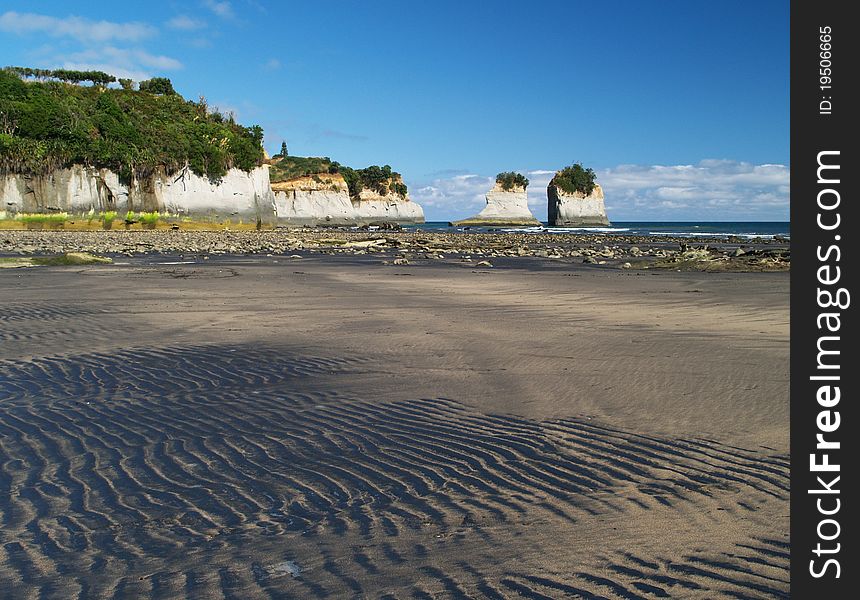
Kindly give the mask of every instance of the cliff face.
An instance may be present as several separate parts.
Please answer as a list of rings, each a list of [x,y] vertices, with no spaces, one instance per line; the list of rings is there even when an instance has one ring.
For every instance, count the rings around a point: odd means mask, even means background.
[[[561,227],[567,226],[578,227],[601,226],[608,226],[610,223],[605,211],[603,191],[599,184],[595,184],[595,188],[587,195],[577,192],[570,194],[558,187],[553,179],[548,186],[547,190],[548,200],[548,221],[550,225]]]
[[[67,169],[61,169],[45,175],[8,174],[0,177],[0,198],[7,214],[26,213],[66,212],[72,214],[112,211],[122,214],[128,211],[145,212],[157,211],[204,221],[272,224],[275,218],[274,198],[269,181],[268,166],[258,167],[249,172],[231,169],[218,184],[193,173],[187,168],[170,176],[160,171],[146,178],[132,181],[128,184],[121,183],[118,175],[110,170],[76,165]]]
[[[526,188],[521,186],[514,186],[511,190],[506,190],[497,182],[493,189],[486,194],[486,206],[475,216],[451,223],[455,226],[540,226],[541,224],[532,214],[528,207]]]
[[[335,226],[354,224],[355,217],[346,182],[340,174],[322,174],[314,176],[299,177],[271,184],[274,193],[277,219],[279,225],[294,226],[312,226],[323,224]]]
[[[408,194],[403,196],[390,191],[383,196],[371,189],[363,189],[359,194],[359,199],[352,199],[357,221],[361,224],[370,224],[384,222],[390,222],[402,224],[420,224],[426,222],[422,207],[409,199]],[[398,176],[392,178],[388,183],[390,189],[396,184],[403,184],[402,179]]]
[[[126,184],[120,182],[119,175],[107,169],[98,169],[77,165],[40,176],[10,174],[0,176],[0,212],[10,216],[20,213],[66,213],[78,215],[94,212],[116,211],[121,216],[128,212],[157,212],[208,222],[258,223],[268,225],[302,226],[331,225],[347,226],[388,222],[407,224],[424,223],[424,214],[419,204],[392,192],[384,195],[365,189],[358,198],[350,198],[347,184],[340,174],[318,174],[270,184],[268,164],[248,172],[232,168],[218,184],[196,175],[187,168],[173,175],[157,172],[149,177]]]
[[[275,195],[276,212],[279,224],[288,226],[341,225],[345,226],[389,222],[403,224],[416,224],[424,222],[423,210],[417,203],[393,193],[382,195],[368,189],[362,190],[357,199],[350,198],[347,185],[341,174],[319,174],[314,176],[300,177],[272,184]]]

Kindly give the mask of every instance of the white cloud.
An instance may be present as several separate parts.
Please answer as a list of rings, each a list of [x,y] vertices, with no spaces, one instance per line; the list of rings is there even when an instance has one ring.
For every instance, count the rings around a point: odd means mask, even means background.
[[[119,40],[135,42],[155,35],[158,31],[148,24],[136,22],[118,23],[104,20],[97,21],[75,16],[69,16],[60,18],[32,13],[21,13],[9,11],[0,15],[0,30],[20,35],[33,34],[42,34],[54,37],[70,37],[82,42],[91,43],[101,43],[113,40]]]
[[[446,218],[460,218],[468,216],[480,210],[484,202],[483,196],[492,186],[495,178],[469,174],[437,179],[427,185],[410,191],[410,196],[421,204],[426,210],[430,209],[438,215],[439,220]]]
[[[177,15],[169,20],[166,25],[170,28],[180,30],[189,31],[201,29],[206,27],[206,23],[201,20],[194,19],[186,15]]]
[[[226,0],[221,1],[213,0],[203,0],[203,5],[219,17],[228,18],[233,16],[233,10],[230,2]]]
[[[663,219],[690,220],[730,220],[787,219],[789,211],[790,171],[788,166],[776,164],[754,164],[722,159],[708,159],[693,165],[624,165],[598,171],[597,178],[605,190],[607,209],[613,208],[616,220],[659,220]]]
[[[124,67],[109,63],[65,61],[56,65],[57,68],[86,71],[91,70],[101,71],[113,75],[118,78],[126,78],[135,81],[143,81],[151,78],[152,74],[148,71],[137,69]]]
[[[153,55],[144,50],[136,48],[128,49],[108,46],[96,49],[90,49],[70,54],[66,57],[69,62],[91,62],[96,61],[116,64],[125,68],[135,68],[142,67],[160,70],[176,70],[182,68],[182,63],[176,59],[162,55]]]
[[[162,55],[155,55],[138,48],[127,49],[110,46],[99,48],[92,48],[55,57],[52,62],[63,68],[78,70],[100,70],[119,77],[129,78],[138,81],[148,79],[155,74],[162,74],[166,71],[177,70],[183,67],[182,63],[176,59]]]
[[[790,171],[786,165],[770,164],[753,165],[745,162],[711,159],[692,165],[623,165],[597,171],[597,180],[604,189],[609,218],[618,221],[676,220],[788,220]],[[493,178],[474,174],[436,178],[427,185],[413,187],[409,194],[425,207],[429,220],[453,219],[472,215],[483,206],[485,193],[492,187]],[[546,188],[555,171],[540,169],[527,172],[530,183],[528,190],[529,205],[536,217],[546,220]]]

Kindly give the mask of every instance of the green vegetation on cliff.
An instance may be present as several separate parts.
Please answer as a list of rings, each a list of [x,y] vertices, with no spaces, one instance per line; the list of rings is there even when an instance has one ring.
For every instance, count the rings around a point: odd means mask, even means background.
[[[273,183],[284,181],[298,177],[325,174],[341,174],[346,182],[351,197],[357,198],[363,189],[369,189],[383,196],[393,193],[404,198],[407,194],[408,188],[402,181],[400,174],[393,171],[389,165],[379,166],[375,165],[362,169],[356,169],[343,165],[326,157],[311,157],[283,156],[277,160],[273,160],[270,172],[270,178]]]
[[[504,190],[509,191],[516,187],[528,188],[529,180],[523,175],[516,172],[503,172],[496,175],[496,181]]]
[[[259,126],[245,127],[217,112],[210,112],[204,99],[199,102],[187,101],[175,92],[168,78],[156,78],[140,84],[141,91],[134,91],[131,82],[123,80],[121,89],[105,88],[103,84],[113,82],[112,76],[96,72],[45,71],[11,68],[0,71],[0,173],[43,174],[59,168],[80,164],[113,169],[127,182],[132,176],[145,177],[161,167],[169,173],[176,172],[188,164],[193,172],[217,181],[232,167],[248,171],[261,164],[264,156],[262,145],[263,131]],[[45,79],[62,77],[70,81],[93,81],[94,85],[86,86]],[[21,77],[35,77],[37,81],[24,81]]]
[[[551,183],[555,185],[566,193],[572,194],[578,192],[587,196],[594,190],[596,184],[595,179],[595,172],[590,168],[583,168],[582,163],[576,163],[567,167],[556,173]]]

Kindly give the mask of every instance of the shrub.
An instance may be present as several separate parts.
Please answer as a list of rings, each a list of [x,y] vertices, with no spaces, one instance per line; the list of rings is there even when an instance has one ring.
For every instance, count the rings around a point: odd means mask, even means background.
[[[521,174],[516,172],[503,172],[496,175],[496,183],[501,185],[504,190],[508,191],[516,187],[526,188],[529,184],[529,180]]]
[[[583,168],[582,163],[576,163],[567,167],[556,173],[552,181],[554,184],[565,192],[571,194],[578,192],[587,196],[594,190],[596,184],[594,171],[590,168]]]
[[[65,223],[70,216],[66,213],[26,213],[19,214],[16,218],[29,229],[34,228],[40,229],[46,227],[54,229],[63,228]]]
[[[158,95],[175,95],[177,94],[173,87],[170,79],[162,77],[156,77],[149,80],[141,81],[138,86],[140,91]]]
[[[155,229],[159,220],[161,215],[156,211],[151,212],[147,212],[138,214],[138,219],[144,229]]]
[[[109,227],[112,223],[117,217],[117,211],[105,211],[101,216],[102,224]]]
[[[350,196],[354,198],[359,196],[362,190],[371,189],[377,193],[384,196],[390,192],[405,197],[407,193],[407,186],[399,181],[401,176],[388,165],[381,166],[375,165],[362,169],[355,169],[341,164],[326,157],[311,157],[283,156],[274,161],[270,169],[270,180],[274,183],[304,176],[311,176],[318,178],[320,174],[341,174],[347,184]]]
[[[68,72],[47,71],[47,76],[36,69],[15,68],[0,70],[0,173],[44,174],[57,169],[77,164],[108,168],[118,173],[124,183],[150,175],[161,166],[169,175],[188,165],[194,173],[217,181],[232,167],[248,171],[261,164],[263,131],[259,126],[245,127],[230,120],[209,115],[204,100],[199,103],[187,101],[173,91],[168,79],[155,78],[140,86],[148,92],[136,92],[127,80],[120,83],[123,89],[96,88],[44,80],[50,77],[74,81],[81,78]],[[94,72],[81,72],[90,75],[100,84],[111,79]],[[35,77],[34,82],[21,77]]]

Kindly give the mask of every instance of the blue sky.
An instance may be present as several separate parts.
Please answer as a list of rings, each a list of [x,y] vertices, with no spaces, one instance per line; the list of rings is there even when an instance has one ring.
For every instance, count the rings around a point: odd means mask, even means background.
[[[463,217],[480,209],[484,192],[498,171],[519,170],[531,178],[530,202],[537,217],[546,218],[545,185],[554,170],[578,160],[595,169],[606,192],[607,209],[612,220],[788,220],[789,152],[789,5],[788,1],[724,2],[686,1],[449,1],[419,2],[357,0],[266,2],[262,0],[212,0],[80,3],[5,0],[0,11],[0,64],[51,68],[98,68],[137,79],[157,75],[171,77],[177,90],[189,99],[204,95],[210,104],[235,113],[240,122],[264,126],[268,151],[275,152],[285,138],[293,155],[326,155],[353,167],[387,163],[403,174],[412,197],[423,204],[429,220]]]

